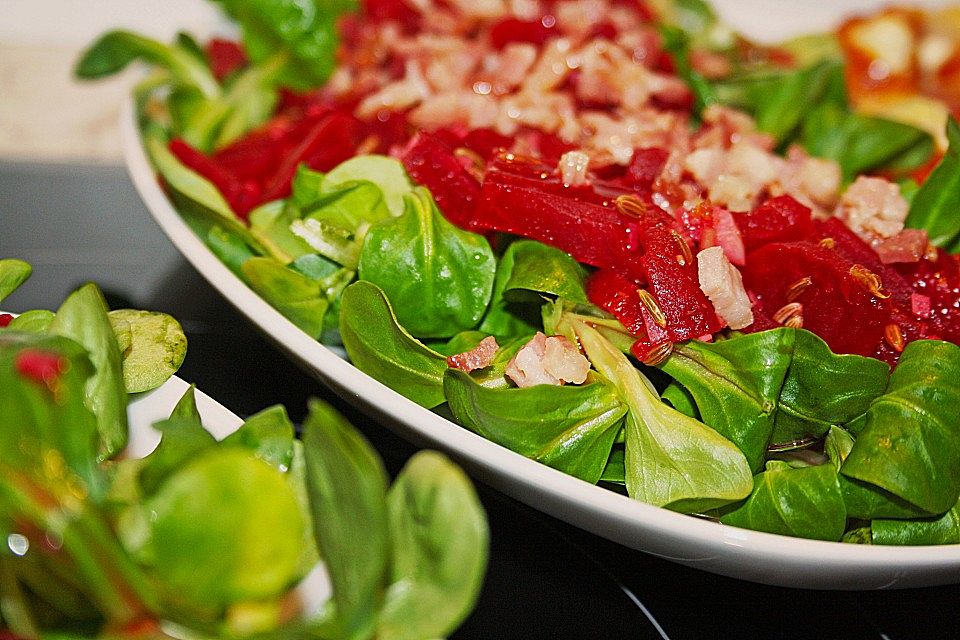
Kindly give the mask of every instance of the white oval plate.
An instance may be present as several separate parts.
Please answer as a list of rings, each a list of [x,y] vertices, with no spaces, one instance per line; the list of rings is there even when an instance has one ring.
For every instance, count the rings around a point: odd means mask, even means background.
[[[191,231],[163,193],[141,145],[132,103],[127,101],[120,120],[126,166],[146,206],[171,241],[204,278],[289,355],[329,387],[413,443],[445,450],[480,480],[529,505],[586,530],[638,550],[694,567],[736,578],[781,586],[828,589],[877,589],[925,586],[960,582],[960,545],[917,547],[886,547],[813,541],[751,531],[701,520],[642,503],[567,475],[501,447],[413,403],[362,372],[297,328],[245,285]]]

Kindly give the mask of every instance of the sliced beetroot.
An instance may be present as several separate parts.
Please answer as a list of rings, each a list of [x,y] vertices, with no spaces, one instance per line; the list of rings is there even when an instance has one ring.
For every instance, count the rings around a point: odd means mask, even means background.
[[[205,44],[204,51],[211,71],[217,80],[222,83],[228,76],[249,64],[249,59],[243,47],[238,43],[232,40],[213,38]]]
[[[569,253],[579,261],[593,266],[613,268],[624,277],[635,282],[643,282],[645,272],[636,260],[641,250],[636,236],[637,220],[618,211],[612,198],[605,198],[589,188],[564,187],[548,165],[509,154],[505,154],[492,163],[485,176],[480,199],[473,218],[473,225],[477,230],[498,231],[528,237],[557,247]]]
[[[883,338],[885,328],[891,321],[891,303],[871,292],[870,270],[843,257],[835,251],[815,243],[801,242],[768,244],[748,254],[746,266],[742,270],[745,285],[757,298],[763,313],[783,325],[790,316],[802,316],[802,326],[822,337],[835,352],[873,356]],[[795,313],[789,313],[791,303],[798,303]]]
[[[621,179],[623,184],[637,190],[649,191],[656,179],[661,173],[669,155],[668,151],[656,147],[636,149],[633,157]]]
[[[284,114],[274,118],[261,127],[249,133],[239,140],[217,151],[213,156],[215,162],[241,180],[249,179],[263,180],[278,166],[295,143],[290,139],[297,122]]]
[[[324,172],[329,170],[353,156],[356,152],[362,130],[362,124],[353,117],[343,113],[335,112],[316,122],[276,169],[265,185],[262,202],[283,198],[290,194],[292,180],[299,165],[304,164],[314,170]]]
[[[832,217],[825,220],[814,222],[814,230],[811,239],[822,243],[836,252],[841,256],[851,262],[863,265],[879,277],[884,291],[889,294],[894,301],[901,305],[909,305],[909,299],[913,291],[909,281],[890,265],[884,265],[873,248],[848,228],[842,220]]]
[[[639,225],[639,239],[643,252],[640,262],[651,294],[666,320],[666,326],[670,340],[675,342],[713,334],[723,327],[712,304],[700,288],[696,261],[683,239],[671,226],[662,223]]]
[[[497,49],[501,49],[511,43],[528,43],[540,46],[548,39],[556,34],[554,26],[555,22],[546,22],[542,20],[525,20],[512,17],[503,19],[491,27],[489,34],[492,46]]]
[[[430,190],[439,209],[448,220],[463,228],[470,229],[474,227],[473,221],[474,211],[480,198],[480,183],[455,154],[455,149],[445,142],[440,137],[420,131],[410,142],[400,155],[400,159],[412,179]]]
[[[635,283],[622,277],[610,269],[599,269],[589,277],[586,283],[586,291],[590,301],[614,316],[620,321],[631,335],[638,336],[646,336],[645,322],[642,312],[643,306]]]
[[[735,218],[748,252],[772,242],[786,242],[809,239],[813,232],[813,227],[810,209],[789,196],[780,196],[768,200],[749,213],[737,213]]]
[[[513,141],[510,137],[499,134],[495,130],[487,128],[479,128],[470,130],[463,139],[463,146],[478,154],[486,160],[489,160],[502,151],[509,149]]]
[[[362,0],[362,13],[367,21],[375,23],[392,21],[397,23],[408,32],[416,30],[420,24],[422,17],[413,4],[404,0]]]

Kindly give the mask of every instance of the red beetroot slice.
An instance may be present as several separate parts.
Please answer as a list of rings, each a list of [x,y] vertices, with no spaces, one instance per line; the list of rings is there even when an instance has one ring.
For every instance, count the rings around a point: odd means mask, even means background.
[[[736,223],[740,230],[746,250],[750,252],[766,244],[774,242],[785,242],[809,239],[814,232],[810,209],[789,196],[780,196],[768,200],[749,213],[735,213]]]
[[[490,40],[493,47],[500,50],[510,43],[528,43],[540,46],[549,38],[555,34],[554,23],[548,23],[549,27],[545,25],[543,20],[534,20],[528,21],[510,17],[501,20],[490,29]]]
[[[262,181],[283,159],[295,143],[289,140],[290,134],[296,124],[290,117],[283,115],[275,117],[266,124],[233,143],[217,151],[213,156],[215,162],[241,180],[251,179]]]
[[[400,155],[400,159],[412,179],[430,190],[440,210],[449,221],[463,228],[472,229],[474,211],[480,198],[480,184],[455,155],[454,149],[436,136],[422,132],[414,137]]]
[[[822,221],[815,221],[812,240],[825,242],[842,257],[854,263],[863,265],[880,278],[883,290],[899,305],[910,306],[910,296],[913,292],[911,285],[900,273],[889,265],[884,265],[873,248],[848,228],[842,220],[833,217]]]
[[[249,60],[243,47],[235,41],[217,38],[212,38],[203,49],[207,58],[208,64],[217,81],[222,82],[234,72],[248,65]]]
[[[654,301],[666,319],[666,326],[670,340],[675,342],[713,334],[723,327],[712,304],[700,288],[696,261],[678,233],[666,224],[639,225],[639,240],[644,252],[640,261]]]
[[[627,330],[632,336],[645,336],[646,332],[642,311],[643,307],[636,284],[623,278],[610,269],[599,269],[589,277],[586,283],[586,290],[589,300],[599,307],[612,314]]]
[[[645,282],[644,270],[637,260],[639,249],[636,237],[637,221],[618,212],[613,199],[600,196],[588,188],[565,188],[546,165],[509,155],[493,163],[485,176],[480,201],[474,213],[473,224],[476,229],[509,233],[535,239],[566,251],[579,261],[594,266],[611,268],[624,277],[635,282]]]
[[[266,183],[262,203],[290,195],[291,183],[298,167],[302,162],[315,171],[327,171],[354,155],[361,135],[361,123],[351,116],[337,112],[324,117],[311,127],[308,133],[286,157]]]
[[[802,326],[823,338],[834,352],[873,355],[884,338],[885,327],[891,322],[891,304],[870,293],[862,265],[859,278],[851,273],[857,265],[832,250],[811,242],[771,243],[749,254],[743,272],[745,286],[757,296],[763,313],[782,322],[777,313],[789,303],[795,302],[801,305]],[[800,283],[807,277],[811,283],[804,287]]]

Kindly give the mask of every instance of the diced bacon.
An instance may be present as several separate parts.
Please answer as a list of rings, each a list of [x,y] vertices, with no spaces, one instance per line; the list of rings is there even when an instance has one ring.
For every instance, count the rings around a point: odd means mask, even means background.
[[[590,367],[589,362],[569,340],[562,336],[547,337],[540,331],[517,352],[506,368],[505,373],[518,387],[524,388],[540,384],[561,385],[567,382],[579,384],[585,380]]]
[[[567,58],[570,53],[571,41],[565,38],[558,38],[550,41],[545,44],[539,58],[533,66],[521,87],[521,91],[536,96],[553,91],[564,81],[571,70],[567,63]]]
[[[913,263],[918,261],[925,255],[928,248],[928,235],[925,229],[904,229],[893,236],[879,241],[874,247],[880,259],[883,264],[902,263]]]
[[[492,362],[499,348],[496,339],[492,336],[487,336],[477,346],[468,351],[450,356],[447,359],[448,366],[462,371],[469,372],[489,366]]]
[[[474,84],[474,90],[493,92],[499,94],[512,90],[521,84],[537,58],[538,51],[536,47],[529,43],[510,43],[505,46],[502,52],[498,54],[492,53],[484,57],[481,75],[483,79]]]
[[[930,318],[932,311],[931,297],[925,295],[916,293],[911,293],[911,310],[918,318]]]
[[[356,113],[360,118],[372,118],[382,111],[401,111],[409,108],[417,104],[429,96],[431,92],[429,85],[423,76],[418,65],[415,61],[410,60],[406,63],[404,79],[389,84],[379,91],[365,98],[358,107]]]
[[[545,371],[556,378],[562,383],[582,384],[586,379],[590,369],[589,360],[582,354],[577,346],[565,337],[560,335],[547,337],[545,341],[545,351],[543,361]]]
[[[838,162],[809,156],[799,145],[792,145],[787,153],[787,160],[779,176],[778,185],[771,189],[771,195],[789,195],[806,205],[822,217],[827,217],[837,203],[841,181],[841,172]]]
[[[576,186],[582,186],[587,184],[587,173],[590,157],[581,151],[571,151],[562,155],[558,164],[558,170],[560,174],[562,182],[565,187]]]
[[[713,247],[700,251],[697,255],[700,288],[712,303],[719,317],[732,329],[741,329],[753,323],[753,315],[750,299],[744,287],[741,274],[728,260],[721,247]]]
[[[450,4],[458,10],[462,15],[475,18],[495,18],[504,15],[507,10],[506,3],[502,0],[449,0]]]
[[[736,143],[726,150],[716,147],[695,150],[686,158],[685,167],[708,191],[711,200],[732,210],[743,211],[752,209],[755,200],[764,188],[775,180],[783,160],[758,147],[745,143]]]
[[[860,176],[845,191],[834,215],[844,221],[849,228],[862,238],[869,242],[877,238],[888,238],[895,235],[901,231],[908,212],[908,204],[900,193],[899,186],[883,178]]]

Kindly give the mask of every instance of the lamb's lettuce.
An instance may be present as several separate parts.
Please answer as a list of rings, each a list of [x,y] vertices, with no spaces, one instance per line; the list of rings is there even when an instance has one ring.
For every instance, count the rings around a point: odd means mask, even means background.
[[[540,385],[524,388],[489,388],[481,385],[466,373],[450,368],[444,378],[444,391],[451,412],[459,423],[486,438],[521,454],[594,484],[598,481],[604,469],[627,408],[612,387],[606,380],[599,379],[585,385],[567,385],[559,387]]]
[[[573,324],[581,344],[594,367],[615,386],[628,409],[625,426],[625,481],[629,495],[637,500],[683,512],[697,512],[712,509],[743,499],[749,495],[754,483],[746,458],[734,444],[707,426],[674,410],[662,402],[652,386],[618,349],[614,347],[594,329],[582,321],[574,320]]]
[[[359,281],[346,288],[341,299],[340,335],[348,355],[356,367],[418,404],[430,408],[444,403],[443,378],[448,365],[445,357],[422,344],[399,324],[386,294],[372,283]]]
[[[952,252],[960,251],[960,216],[956,215],[960,207],[960,124],[954,119],[950,117],[946,130],[949,146],[943,158],[913,197],[905,226],[927,230],[931,243]]]
[[[721,517],[721,523],[778,534],[832,541],[840,540],[846,525],[846,513],[835,466],[828,464],[795,468],[785,462],[770,461],[763,472],[754,478],[754,489],[749,498],[741,505]]]
[[[403,215],[378,222],[371,227],[365,238],[358,268],[359,279],[378,285],[388,297],[400,324],[414,335],[423,338],[450,337],[461,331],[474,328],[482,318],[492,294],[496,264],[491,248],[485,237],[455,227],[441,215],[429,190],[419,187],[406,196],[406,207]]]
[[[866,414],[866,424],[841,468],[841,473],[851,478],[875,485],[931,514],[942,514],[954,506],[960,496],[960,427],[955,408],[960,405],[960,388],[954,382],[960,375],[960,347],[951,343],[933,340],[920,340],[908,344],[890,378],[886,392],[872,402]]]

